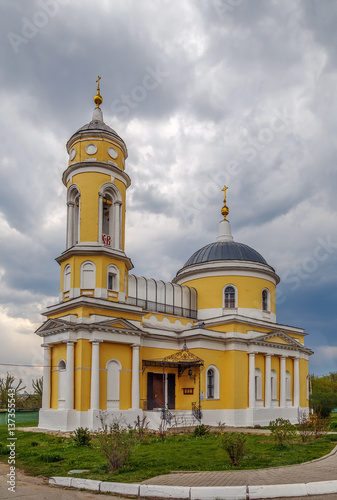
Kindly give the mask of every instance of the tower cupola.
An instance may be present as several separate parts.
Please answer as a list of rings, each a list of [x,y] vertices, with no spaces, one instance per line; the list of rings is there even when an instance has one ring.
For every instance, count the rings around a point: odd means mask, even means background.
[[[69,157],[69,162],[62,179],[67,189],[67,232],[66,251],[57,259],[61,266],[61,300],[85,294],[98,297],[124,300],[126,294],[127,272],[133,267],[130,260],[125,253],[125,233],[126,189],[132,184],[125,170],[125,161],[128,155],[126,144],[116,131],[106,124],[103,119],[103,113],[100,107],[103,101],[100,90],[100,77],[98,77],[96,94],[93,99],[96,105],[93,111],[92,120],[77,130],[68,141],[66,146]]]

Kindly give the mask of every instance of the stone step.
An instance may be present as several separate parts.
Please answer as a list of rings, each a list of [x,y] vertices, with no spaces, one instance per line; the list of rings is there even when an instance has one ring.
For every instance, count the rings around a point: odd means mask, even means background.
[[[193,427],[200,424],[199,423],[198,421],[191,412],[185,412],[170,410],[170,412],[172,416],[172,418],[170,422],[170,427]]]

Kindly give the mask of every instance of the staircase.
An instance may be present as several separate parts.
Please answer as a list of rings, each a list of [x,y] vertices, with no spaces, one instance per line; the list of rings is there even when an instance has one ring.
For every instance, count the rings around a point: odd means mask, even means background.
[[[190,411],[169,410],[172,417],[170,421],[169,426],[172,428],[195,427],[196,425],[200,425],[198,421]]]

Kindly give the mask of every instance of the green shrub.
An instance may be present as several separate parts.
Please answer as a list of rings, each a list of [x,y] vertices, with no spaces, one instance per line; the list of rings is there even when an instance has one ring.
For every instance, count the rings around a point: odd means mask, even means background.
[[[337,393],[333,392],[314,391],[310,396],[309,402],[311,407],[313,408],[315,413],[320,415],[321,418],[328,418],[333,409],[337,407]]]
[[[35,441],[33,441],[29,444],[33,447],[35,447],[39,445],[39,443]]]
[[[271,430],[272,435],[277,445],[281,446],[285,446],[285,444],[289,442],[296,436],[296,432],[295,428],[288,419],[278,418],[269,423]]]
[[[100,418],[102,426],[101,431],[97,434],[99,445],[109,464],[110,470],[115,471],[121,468],[128,460],[137,441],[135,433],[127,429],[121,427],[120,421],[115,419],[109,426],[104,422],[104,416],[101,414]]]
[[[79,427],[74,431],[73,440],[75,446],[91,446],[91,436],[88,428]]]
[[[226,433],[222,436],[221,445],[224,448],[228,455],[231,463],[234,466],[238,466],[241,462],[247,452],[246,442],[247,438],[246,434],[240,433]]]
[[[330,421],[329,427],[330,431],[334,431],[336,430],[337,432],[337,421],[332,421],[331,423]]]
[[[210,433],[210,426],[202,424],[201,424],[197,426],[196,426],[194,430],[193,435],[196,437],[204,436]]]

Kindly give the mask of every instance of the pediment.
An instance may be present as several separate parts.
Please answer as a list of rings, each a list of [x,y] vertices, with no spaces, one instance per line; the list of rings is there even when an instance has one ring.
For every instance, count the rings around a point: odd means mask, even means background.
[[[54,333],[69,329],[69,327],[74,327],[74,324],[68,321],[57,319],[49,319],[39,327],[35,332],[37,334],[41,336],[43,336],[47,335],[51,333]]]
[[[108,320],[98,321],[93,323],[89,322],[85,323],[76,323],[76,322],[59,319],[49,319],[38,328],[35,332],[37,335],[44,336],[65,331],[82,329],[80,330],[101,330],[113,332],[119,332],[124,331],[130,333],[141,333],[143,332],[129,321],[123,318],[112,318]]]
[[[113,318],[110,320],[106,320],[89,325],[98,329],[107,328],[109,328],[113,330],[124,330],[129,331],[140,332],[142,331],[129,321],[123,318]]]
[[[272,332],[268,334],[264,334],[260,336],[255,338],[254,341],[263,342],[274,343],[280,345],[280,344],[295,347],[299,347],[304,348],[303,344],[300,343],[294,339],[284,332],[280,331],[276,331],[278,332]]]

